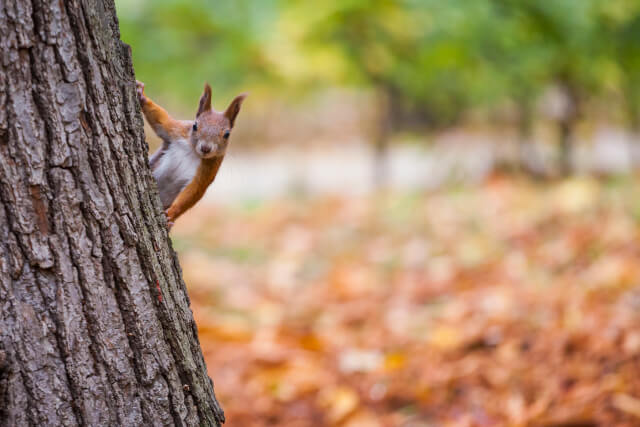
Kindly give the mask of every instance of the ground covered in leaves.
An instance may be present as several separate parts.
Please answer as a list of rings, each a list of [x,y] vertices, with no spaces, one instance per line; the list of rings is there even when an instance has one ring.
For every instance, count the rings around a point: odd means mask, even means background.
[[[229,206],[199,206],[179,220],[172,237],[180,256],[210,375],[230,426],[306,425],[375,426],[640,426],[640,192],[634,179],[600,181],[580,178],[545,185],[495,177],[479,187],[445,189],[424,194],[390,194],[360,198],[304,198]]]

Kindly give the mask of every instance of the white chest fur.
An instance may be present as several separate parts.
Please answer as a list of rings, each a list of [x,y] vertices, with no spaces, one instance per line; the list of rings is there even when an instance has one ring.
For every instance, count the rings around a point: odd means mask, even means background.
[[[160,158],[153,172],[154,178],[156,179],[161,199],[164,207],[167,208],[177,196],[180,192],[193,178],[200,163],[200,158],[194,151],[190,143],[183,139],[172,142]]]

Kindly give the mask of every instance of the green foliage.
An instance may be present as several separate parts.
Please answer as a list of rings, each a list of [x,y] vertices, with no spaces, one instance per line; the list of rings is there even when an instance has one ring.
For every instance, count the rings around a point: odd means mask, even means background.
[[[603,38],[608,41],[607,48],[613,59],[619,66],[619,88],[622,92],[624,97],[628,120],[636,131],[640,130],[640,2],[633,0],[613,0],[599,5],[599,19],[601,23],[602,33],[607,35]]]
[[[436,123],[448,123],[471,109],[491,110],[508,100],[529,110],[544,90],[554,85],[571,90],[582,101],[617,94],[631,118],[640,113],[640,0],[447,0],[328,0],[320,2],[293,0],[238,0],[221,2],[165,0],[117,0],[123,39],[132,45],[137,76],[162,90],[177,93],[184,102],[191,102],[199,95],[203,80],[210,80],[215,90],[229,96],[236,90],[257,89],[264,92],[294,95],[329,86],[352,85],[387,93],[401,106],[424,113]]]
[[[132,46],[136,75],[151,86],[177,94],[182,102],[192,105],[202,91],[203,81],[210,81],[216,94],[221,92],[228,97],[243,86],[259,84],[269,78],[271,70],[265,64],[265,38],[276,10],[274,1],[264,0],[235,0],[231,2],[212,2],[204,0],[183,1],[171,0],[118,0],[117,5],[120,22],[122,39]]]

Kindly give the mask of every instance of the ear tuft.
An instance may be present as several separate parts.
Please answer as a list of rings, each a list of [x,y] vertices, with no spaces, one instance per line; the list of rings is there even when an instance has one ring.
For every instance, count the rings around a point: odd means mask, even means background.
[[[211,88],[209,84],[205,82],[204,91],[199,102],[199,107],[196,116],[197,117],[201,114],[206,111],[209,111],[211,108]]]
[[[228,119],[230,123],[231,127],[233,127],[237,116],[240,110],[241,105],[248,94],[246,93],[242,93],[234,98],[233,100],[226,110],[224,114]]]

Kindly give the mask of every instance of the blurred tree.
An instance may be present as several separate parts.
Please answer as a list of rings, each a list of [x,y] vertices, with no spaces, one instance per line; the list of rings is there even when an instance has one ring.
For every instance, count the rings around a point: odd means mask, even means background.
[[[488,81],[493,82],[489,86],[494,98],[500,103],[505,100],[511,101],[515,107],[518,149],[518,163],[521,170],[537,174],[542,172],[542,165],[536,154],[533,142],[533,129],[538,99],[546,88],[549,56],[548,48],[543,37],[529,25],[527,13],[523,10],[521,2],[509,0],[488,0],[492,13],[487,15],[479,28],[475,29],[477,51],[490,68],[486,73]]]
[[[559,170],[564,176],[572,171],[572,146],[576,126],[587,98],[596,94],[602,89],[604,62],[603,51],[597,47],[603,44],[595,18],[593,0],[576,1],[572,0],[560,0],[552,2],[541,2],[533,0],[494,0],[510,18],[511,25],[498,26],[505,28],[504,37],[511,39],[507,46],[513,47],[497,57],[502,61],[513,61],[511,65],[503,68],[510,83],[508,90],[518,106],[520,120],[521,138],[526,139],[530,129],[532,106],[539,94],[548,86],[556,87],[562,101],[553,115],[557,123],[559,138]]]
[[[457,124],[471,111],[490,113],[514,104],[520,143],[520,163],[531,163],[531,136],[541,95],[552,88],[560,95],[562,108],[550,115],[558,130],[558,165],[563,174],[572,171],[572,144],[577,123],[591,101],[603,102],[611,92],[621,93],[631,128],[640,128],[640,52],[640,0],[559,0],[548,2],[533,0],[333,0],[306,3],[298,0],[240,0],[213,5],[205,0],[118,0],[123,39],[132,44],[138,76],[165,92],[176,93],[190,106],[206,78],[212,81],[216,92],[258,87],[268,94],[301,94],[332,86],[354,86],[371,92],[377,115],[374,135],[377,183],[385,180],[385,157],[392,131],[409,126],[439,127]]]
[[[623,100],[623,107],[628,125],[632,134],[633,139],[640,140],[640,0],[612,0],[599,5],[599,21],[603,29],[600,33],[605,35],[610,43],[606,46],[606,50],[612,55],[614,63],[618,65],[620,76],[619,87]],[[634,159],[634,163],[638,163],[638,159]]]
[[[284,2],[289,9],[288,19],[297,21],[303,30],[298,40],[304,47],[305,54],[310,57],[326,54],[328,49],[335,55],[341,55],[346,63],[343,74],[335,76],[338,81],[355,83],[374,88],[374,100],[377,112],[375,131],[373,137],[375,149],[375,182],[380,185],[385,182],[386,168],[385,161],[392,124],[393,111],[397,111],[405,93],[404,88],[398,83],[400,74],[414,71],[416,67],[406,65],[408,61],[420,59],[424,24],[420,24],[421,7],[416,3],[409,1],[376,0],[370,1],[361,0],[345,1],[331,0],[320,5],[292,0]],[[416,12],[417,16],[410,12]]]
[[[342,74],[336,76],[339,82],[373,88],[373,98],[377,106],[376,128],[373,138],[375,149],[375,182],[380,185],[384,183],[386,171],[385,160],[392,130],[408,117],[419,117],[419,123],[435,125],[451,124],[458,120],[463,112],[479,99],[475,92],[482,87],[477,79],[481,64],[473,54],[472,33],[463,30],[477,7],[462,1],[445,2],[407,0],[341,1],[323,2],[322,7],[289,0],[286,6],[292,9],[291,16],[306,23],[304,33],[299,39],[307,56],[312,57],[329,49],[343,58],[346,63]]]
[[[588,95],[599,90],[600,72],[595,54],[598,36],[593,17],[593,0],[544,2],[524,0],[433,1],[352,0],[347,2],[333,1],[311,11],[310,6],[294,1],[287,2],[289,7],[298,8],[297,19],[307,19],[306,37],[301,38],[308,54],[332,44],[349,62],[342,80],[359,83],[375,89],[379,113],[376,141],[377,175],[379,182],[384,174],[384,158],[391,130],[401,122],[402,115],[408,111],[419,111],[423,123],[434,125],[453,124],[467,111],[477,107],[490,110],[508,98],[516,104],[523,160],[529,155],[524,146],[530,140],[535,105],[539,95],[551,84],[563,95],[563,107],[556,117],[559,133],[559,157],[560,169],[564,175],[571,170],[571,144],[582,105]]]

